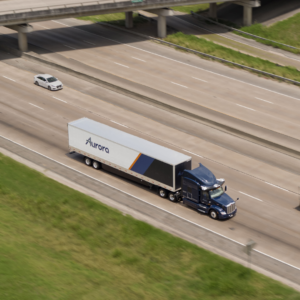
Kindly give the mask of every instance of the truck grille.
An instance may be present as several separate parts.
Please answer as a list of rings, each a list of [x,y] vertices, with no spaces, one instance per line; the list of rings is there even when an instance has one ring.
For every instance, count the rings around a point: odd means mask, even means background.
[[[236,208],[236,204],[234,203],[233,203],[227,206],[227,214],[230,214],[234,212]]]

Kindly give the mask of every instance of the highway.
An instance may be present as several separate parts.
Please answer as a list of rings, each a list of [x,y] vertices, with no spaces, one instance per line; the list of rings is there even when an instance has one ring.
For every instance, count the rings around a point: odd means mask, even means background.
[[[297,190],[300,176],[233,150],[227,149],[198,137],[195,132],[206,130],[208,134],[217,134],[214,130],[196,122],[173,115],[165,111],[104,89],[92,84],[19,58],[15,58],[1,51],[0,74],[0,87],[1,91],[0,108],[0,134],[23,145],[131,194],[147,202],[151,203],[239,242],[246,243],[250,237],[258,243],[257,249],[265,253],[300,268],[299,256],[300,242],[299,210],[295,209],[299,204],[299,196],[289,190]],[[239,197],[237,217],[224,222],[211,220],[208,216],[200,214],[179,204],[175,204],[160,198],[154,193],[143,187],[103,171],[97,171],[84,165],[80,155],[68,155],[67,122],[84,116],[88,117],[192,156],[194,167],[202,163],[213,171],[217,176],[226,178],[229,195],[235,198]],[[60,79],[66,86],[62,91],[54,92],[33,85],[33,75],[40,72],[51,73]],[[268,154],[264,148],[221,133],[219,139],[231,139],[232,144],[239,143],[243,148]],[[296,163],[295,159],[285,157],[281,154],[271,152],[274,160],[279,158]],[[150,57],[140,56],[138,58],[146,60]]]
[[[273,131],[291,138],[291,147],[300,150],[299,136],[300,122],[299,113],[300,99],[297,87],[253,76],[245,71],[238,71],[213,63],[198,59],[196,56],[180,54],[152,43],[148,43],[137,37],[96,25],[88,25],[84,22],[77,20],[72,19],[68,20],[34,23],[35,32],[29,34],[29,42],[46,50],[43,55],[53,61],[71,65],[79,69],[78,63],[84,66],[112,74],[121,79],[126,79],[130,81],[185,100],[181,105],[187,108],[193,105],[200,105],[225,115],[234,117]],[[14,32],[2,27],[0,33],[12,33]],[[77,27],[68,27],[77,25]]]

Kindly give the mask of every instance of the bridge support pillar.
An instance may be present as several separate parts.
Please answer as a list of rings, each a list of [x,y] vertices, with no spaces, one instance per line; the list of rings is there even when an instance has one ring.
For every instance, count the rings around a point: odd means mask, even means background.
[[[243,24],[244,26],[248,26],[252,25],[252,7],[244,6],[243,11],[244,9],[243,16]]]
[[[128,28],[133,28],[133,12],[131,11],[127,12],[125,14],[125,27]]]
[[[210,18],[217,19],[217,3],[210,3],[209,8],[209,16]]]
[[[252,11],[254,7],[258,7],[261,5],[260,0],[239,0],[231,3],[241,5],[244,7],[243,24],[244,26],[248,26],[252,25]]]
[[[28,50],[28,46],[27,33],[32,32],[33,30],[32,26],[28,24],[21,24],[17,25],[10,25],[4,26],[10,29],[14,30],[18,32],[18,42],[19,48],[22,52],[26,52]]]
[[[164,9],[159,9],[147,10],[147,12],[158,15],[157,34],[159,38],[165,38],[167,34],[167,26],[166,17],[169,16],[173,16],[173,11],[168,9],[162,8]]]

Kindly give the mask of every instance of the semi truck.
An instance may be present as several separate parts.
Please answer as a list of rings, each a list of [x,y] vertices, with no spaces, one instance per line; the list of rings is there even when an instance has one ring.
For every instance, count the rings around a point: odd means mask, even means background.
[[[193,208],[199,212],[207,214],[214,219],[225,219],[233,217],[237,213],[236,203],[231,197],[226,194],[227,186],[224,187],[225,179],[217,179],[212,172],[202,164],[192,170],[192,158],[186,155],[136,136],[90,119],[86,118],[82,118],[68,123],[68,131],[69,147],[70,153],[77,153],[83,156],[83,161],[87,166],[91,166],[96,169],[103,169],[124,177],[157,190],[160,197],[167,198],[173,202],[181,201],[186,205]]]

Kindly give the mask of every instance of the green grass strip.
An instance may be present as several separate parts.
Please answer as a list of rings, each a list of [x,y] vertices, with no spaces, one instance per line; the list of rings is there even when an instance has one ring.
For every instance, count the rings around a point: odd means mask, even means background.
[[[265,26],[261,24],[255,24],[251,26],[241,28],[240,30],[262,37],[267,39],[289,45],[300,49],[300,13],[288,19],[278,22],[273,25],[269,27]],[[248,36],[237,32],[233,32],[244,37],[253,39],[261,43],[268,45],[298,54],[300,53],[300,50],[292,49],[278,44]]]
[[[196,12],[198,13],[209,9],[209,3],[205,3],[203,4],[199,4],[184,6],[179,6],[171,7],[171,9],[185,13],[190,14],[191,11]],[[219,5],[223,3],[224,2],[218,2],[217,4]]]
[[[97,15],[84,17],[80,17],[77,19],[88,21],[90,21],[94,23],[101,22],[106,22],[114,25],[123,26],[125,27],[125,13],[115,13],[113,14],[109,14]],[[133,13],[133,24],[136,25],[136,24],[148,22],[145,18],[140,17],[137,13]]]
[[[259,58],[248,55],[240,52],[214,43],[206,40],[202,38],[199,38],[193,35],[187,35],[180,32],[173,34],[166,37],[165,40],[174,44],[178,45],[194,50],[224,59],[236,63],[253,68],[273,74],[300,82],[300,72],[296,68],[288,66],[280,66],[272,62]]]
[[[142,222],[136,220],[102,204],[91,198],[50,179],[35,171],[0,154],[0,299],[13,300],[84,299],[127,300],[165,300],[220,299],[224,300],[291,299],[300,299],[300,294],[292,289],[269,278],[171,235]]]

